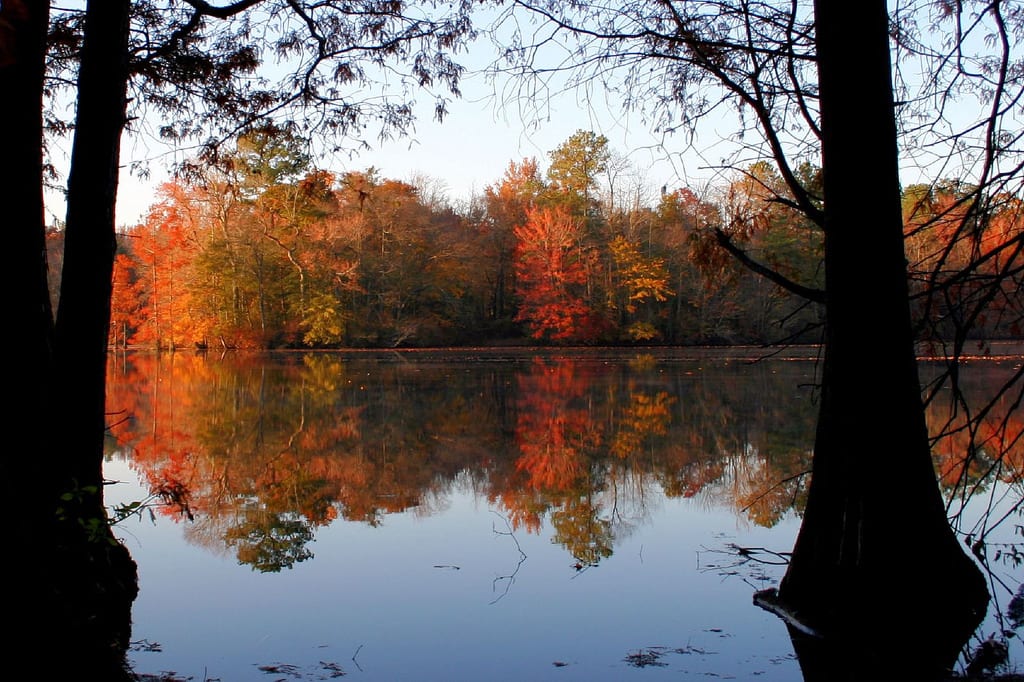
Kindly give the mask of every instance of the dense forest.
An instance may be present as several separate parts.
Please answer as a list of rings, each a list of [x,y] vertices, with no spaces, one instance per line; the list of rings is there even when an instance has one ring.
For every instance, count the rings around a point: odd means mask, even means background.
[[[737,172],[732,182],[714,192],[662,188],[659,197],[635,180],[622,187],[623,162],[604,136],[582,129],[551,152],[546,172],[535,158],[510,162],[500,178],[457,207],[445,196],[443,179],[391,180],[374,168],[336,173],[315,167],[303,141],[285,130],[268,127],[243,135],[220,163],[194,168],[190,178],[165,184],[142,225],[121,228],[115,268],[110,344],[159,348],[398,347],[507,343],[580,344],[717,344],[821,341],[822,306],[774,283],[720,247],[720,234],[728,235],[733,249],[812,290],[823,286],[821,232],[803,216],[778,198],[786,193],[784,181],[769,164],[759,163]],[[956,238],[964,217],[963,199],[975,189],[953,181],[907,188],[902,202],[911,272],[930,273],[941,258],[948,269],[960,269],[981,251],[997,254],[981,266],[975,280],[1000,269],[999,244],[1012,244],[1021,231],[1021,202],[1015,197],[997,198],[990,214],[977,217],[971,239]],[[971,332],[979,339],[1020,335],[1015,325],[1001,324],[1008,295],[988,304]],[[805,186],[820,185],[818,167],[799,168]],[[958,301],[970,298],[970,279],[950,294]],[[935,307],[918,311],[933,323],[947,311]],[[60,246],[61,231],[50,231],[50,246]]]

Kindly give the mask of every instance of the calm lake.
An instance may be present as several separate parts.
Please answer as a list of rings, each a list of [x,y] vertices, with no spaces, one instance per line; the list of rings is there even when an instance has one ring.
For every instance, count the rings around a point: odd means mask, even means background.
[[[690,349],[351,353],[111,355],[108,391],[110,433],[105,472],[109,506],[150,499],[158,505],[122,520],[115,529],[139,564],[140,594],[134,605],[131,661],[136,672],[186,680],[550,680],[731,679],[788,682],[802,679],[787,631],[779,618],[753,605],[753,592],[778,584],[798,529],[816,418],[816,348],[767,357],[762,350],[697,351]],[[993,605],[979,634],[1014,633],[1020,622],[1005,614],[1024,578],[1016,543],[1021,519],[1012,515],[989,540]],[[1020,357],[972,361],[963,368],[967,385],[984,392],[1020,368]],[[1019,474],[1007,467],[976,496],[1011,511],[1024,497]],[[948,416],[948,402],[938,399],[928,414],[933,421]],[[954,443],[936,446],[940,471]],[[1024,660],[1011,636],[1011,665]]]

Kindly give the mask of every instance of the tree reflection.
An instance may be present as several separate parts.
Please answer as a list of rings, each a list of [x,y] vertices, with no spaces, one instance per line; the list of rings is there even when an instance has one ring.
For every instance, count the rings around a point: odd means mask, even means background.
[[[213,357],[176,354],[119,356],[110,368],[108,410],[113,415],[108,455],[127,457],[153,491],[173,491],[161,513],[183,520],[193,518],[187,537],[261,571],[277,571],[313,556],[309,547],[318,529],[340,519],[377,526],[386,515],[414,509],[427,514],[457,487],[469,486],[507,520],[510,530],[539,534],[546,528],[579,566],[595,565],[613,555],[615,545],[648,516],[649,492],[731,507],[756,525],[771,526],[803,506],[814,424],[813,389],[801,386],[813,375],[810,363],[706,361],[695,363],[650,359],[634,362],[593,361],[586,358],[464,363],[321,354]],[[983,485],[990,465],[980,451],[963,468],[961,432],[950,425],[947,438],[935,446],[947,490]],[[1019,414],[1008,419],[993,413],[992,439],[1016,455],[1002,458],[998,474],[1003,481],[1020,481]],[[938,398],[930,405],[932,420],[949,418]]]
[[[602,505],[594,500],[594,496],[569,498],[556,510],[551,513],[551,524],[555,531],[553,540],[565,547],[575,560],[578,568],[597,565],[602,559],[612,556],[614,536],[611,521],[603,515]]]
[[[261,572],[277,572],[284,568],[290,568],[296,563],[313,557],[313,553],[306,546],[313,538],[314,534],[310,524],[297,514],[276,514],[261,510],[246,510],[235,525],[227,529],[224,538],[226,545],[235,549],[239,563],[247,564]]]

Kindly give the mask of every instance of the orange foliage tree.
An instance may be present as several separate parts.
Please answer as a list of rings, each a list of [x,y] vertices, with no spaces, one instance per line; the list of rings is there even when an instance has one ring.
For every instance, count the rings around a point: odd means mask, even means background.
[[[545,184],[540,174],[536,159],[525,159],[519,163],[510,162],[498,184],[486,186],[484,193],[485,214],[479,224],[480,238],[485,259],[482,269],[489,285],[488,312],[491,319],[499,322],[511,319],[514,315],[513,297],[516,287],[515,268],[513,264],[513,254],[515,246],[515,227],[527,223],[527,210],[537,206],[545,189]]]
[[[206,344],[210,321],[203,316],[193,297],[193,268],[198,247],[195,216],[191,211],[186,188],[174,183],[165,183],[160,190],[162,200],[151,208],[144,222],[126,234],[126,246],[135,264],[135,281],[122,283],[135,288],[141,300],[134,333],[130,339],[131,343],[150,345],[160,348],[174,348]],[[129,290],[114,296],[130,295]]]
[[[142,323],[143,284],[137,279],[137,272],[131,258],[122,252],[115,256],[111,305],[110,344],[114,346],[127,346],[129,340]]]
[[[517,241],[515,251],[517,289],[520,305],[516,319],[527,324],[533,338],[561,342],[595,342],[601,338],[608,325],[602,317],[586,303],[584,287],[587,281],[587,262],[593,262],[594,252],[576,247],[583,225],[563,207],[528,209],[526,222],[514,230]]]
[[[908,187],[903,196],[903,218],[912,287],[921,338],[933,344],[941,340],[951,341],[953,347],[962,346],[967,337],[977,340],[1021,337],[1024,311],[1019,292],[1024,261],[1024,205],[1019,198],[1008,194],[984,195],[975,187],[956,180],[945,180],[932,185],[915,185]]]

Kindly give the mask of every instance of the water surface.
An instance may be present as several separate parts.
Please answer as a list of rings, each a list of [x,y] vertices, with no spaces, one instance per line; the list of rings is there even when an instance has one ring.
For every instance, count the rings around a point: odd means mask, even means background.
[[[777,584],[798,528],[815,422],[815,352],[754,360],[759,351],[723,356],[664,351],[438,354],[126,355],[112,359],[108,403],[112,428],[106,472],[110,504],[144,499],[155,489],[169,502],[122,521],[117,530],[139,564],[141,594],[134,605],[132,662],[137,672],[203,680],[363,679],[368,680],[518,680],[725,679],[800,680],[799,667],[783,623],[751,603],[754,591]],[[1012,369],[993,362],[977,373],[987,381]],[[1021,582],[1014,565],[998,573],[1011,591]]]

